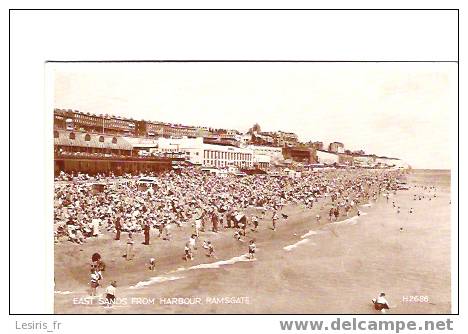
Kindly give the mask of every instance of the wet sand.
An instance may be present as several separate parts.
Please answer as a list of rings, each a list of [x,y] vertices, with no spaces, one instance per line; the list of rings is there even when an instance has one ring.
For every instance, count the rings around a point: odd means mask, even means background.
[[[122,256],[125,250],[126,234],[122,234],[122,241],[112,241],[110,234],[82,245],[67,243],[55,244],[55,276],[56,282],[55,313],[303,313],[352,313],[361,314],[374,313],[370,300],[384,290],[393,309],[389,313],[409,314],[418,313],[449,313],[451,309],[450,278],[450,172],[414,171],[408,178],[411,190],[400,191],[387,202],[383,196],[377,202],[362,206],[360,210],[365,213],[359,217],[341,217],[339,223],[329,223],[327,214],[328,204],[321,209],[322,223],[316,224],[315,217],[324,200],[312,210],[289,206],[282,211],[291,217],[279,223],[276,232],[271,231],[271,219],[261,222],[260,232],[249,234],[245,244],[233,239],[233,229],[216,234],[210,232],[202,233],[200,241],[208,239],[214,242],[217,258],[208,258],[200,246],[196,252],[194,261],[182,261],[183,245],[189,235],[189,227],[173,230],[173,241],[152,238],[150,246],[141,245],[143,234],[136,236],[134,261],[126,261]],[[110,309],[103,307],[96,298],[91,304],[86,299],[90,255],[97,251],[101,253],[108,267],[104,273],[102,293],[111,280],[118,280],[117,296],[121,303]],[[249,237],[255,237],[258,250],[254,262],[242,257],[247,251]],[[421,185],[436,185],[438,197],[428,200],[429,191],[421,189]],[[147,264],[149,257],[157,258],[156,271],[148,271]],[[172,304],[170,298],[185,298],[184,302],[196,304]],[[424,194],[425,199],[413,201],[413,194]],[[392,201],[402,208],[400,214],[392,205]],[[423,302],[413,300],[415,296],[422,297]],[[414,208],[414,213],[409,213],[410,206]]]

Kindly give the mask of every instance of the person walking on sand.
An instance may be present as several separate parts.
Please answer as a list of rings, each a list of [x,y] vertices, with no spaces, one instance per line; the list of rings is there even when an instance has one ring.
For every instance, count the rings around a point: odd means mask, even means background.
[[[338,207],[337,206],[334,210],[334,213],[335,221],[337,221],[339,216],[340,212]]]
[[[156,228],[158,229],[159,235],[158,233],[158,238],[160,238],[161,240],[164,230],[164,224],[160,222],[158,224],[157,222]]]
[[[237,229],[235,232],[233,237],[237,240],[241,242],[245,242],[244,241],[242,238],[242,234],[240,229]]]
[[[203,248],[207,250],[207,252],[206,256],[209,257],[213,257],[215,256],[214,251],[214,247],[211,241],[204,241]]]
[[[191,249],[190,242],[186,242],[184,249],[185,254],[184,255],[184,260],[187,261],[190,259],[191,260],[193,260],[193,255]]]
[[[259,224],[258,217],[255,215],[253,215],[251,219],[252,222],[254,227],[250,230],[257,232]]]
[[[238,229],[243,236],[246,236],[246,229],[247,225],[247,221],[246,219],[244,220],[240,220],[238,224]]]
[[[145,239],[143,244],[145,245],[149,245],[150,243],[150,224],[148,221],[144,226],[144,239]]]
[[[90,288],[91,286],[90,292],[90,296],[96,296],[97,292],[97,287],[99,286],[99,282],[102,278],[102,276],[98,270],[94,268],[91,269],[90,280]]]
[[[133,258],[133,252],[134,242],[131,231],[128,235],[127,243],[126,254],[125,256],[127,261],[132,260]]]
[[[194,234],[192,234],[189,240],[189,245],[192,251],[193,250],[197,250],[196,243],[197,236]]]
[[[255,242],[252,238],[252,240],[250,240],[249,245],[249,259],[251,259],[251,260],[255,258],[255,254],[256,248]]]
[[[115,224],[114,222],[116,233],[115,240],[120,240],[121,228],[121,218],[119,217],[115,220]]]
[[[272,230],[275,231],[276,231],[276,225],[278,219],[279,219],[276,209],[273,213],[272,220]]]
[[[199,237],[199,233],[201,228],[202,228],[202,216],[203,216],[201,208],[197,208],[196,210],[195,217],[194,228],[196,236]]]
[[[216,210],[214,209],[211,216],[212,224],[212,232],[213,232],[217,233],[219,230],[218,225],[219,227],[219,216]]]
[[[154,271],[155,269],[156,263],[156,259],[154,258],[150,258],[149,263],[149,270]]]

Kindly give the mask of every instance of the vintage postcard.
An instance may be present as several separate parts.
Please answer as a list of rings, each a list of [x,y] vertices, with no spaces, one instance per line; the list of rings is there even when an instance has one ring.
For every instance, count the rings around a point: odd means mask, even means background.
[[[457,63],[329,62],[223,62],[170,61],[164,62],[50,62],[46,64],[53,104],[47,108],[47,117],[53,118],[53,169],[54,177],[53,214],[49,223],[54,237],[54,294],[54,313],[107,314],[393,314],[448,314],[452,309],[451,230],[456,226],[451,217],[451,118],[456,115]]]

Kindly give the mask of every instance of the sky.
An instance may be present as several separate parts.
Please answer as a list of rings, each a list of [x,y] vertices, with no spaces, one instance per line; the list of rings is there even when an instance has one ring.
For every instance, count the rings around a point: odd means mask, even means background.
[[[457,68],[455,63],[69,63],[49,64],[52,70],[55,108],[71,109],[98,114],[105,114],[172,123],[234,129],[245,132],[255,123],[259,123],[263,131],[281,131],[295,132],[301,141],[343,142],[346,149],[357,150],[362,149],[367,153],[404,159],[414,168],[450,169],[451,163],[450,155],[456,133],[453,123],[457,116]]]

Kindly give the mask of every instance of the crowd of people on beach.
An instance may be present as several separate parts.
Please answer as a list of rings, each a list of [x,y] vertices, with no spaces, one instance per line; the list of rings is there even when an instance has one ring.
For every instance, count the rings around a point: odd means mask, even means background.
[[[81,244],[105,234],[114,234],[113,239],[120,240],[122,231],[127,233],[125,256],[127,260],[133,259],[133,235],[143,233],[145,246],[150,244],[151,230],[159,238],[170,241],[172,229],[179,229],[188,233],[184,248],[183,258],[187,261],[193,260],[198,241],[202,233],[207,231],[218,233],[231,230],[236,241],[246,242],[247,257],[254,260],[256,251],[255,233],[261,225],[267,224],[271,230],[276,231],[282,221],[287,221],[288,217],[283,211],[284,206],[298,206],[306,210],[318,205],[329,207],[327,221],[332,222],[355,213],[359,215],[358,206],[371,200],[376,200],[378,196],[396,191],[399,172],[360,170],[335,170],[312,173],[295,178],[261,175],[220,177],[204,173],[196,168],[189,168],[178,171],[171,171],[154,178],[151,184],[140,183],[137,178],[127,175],[123,177],[107,176],[90,177],[86,175],[71,176],[62,174],[55,184],[54,206],[55,234],[56,242],[66,241]],[[207,257],[216,257],[215,246],[211,240],[205,240],[202,245]],[[96,287],[102,274],[92,267],[90,285]],[[153,257],[149,263],[149,269],[154,270],[156,261]],[[106,185],[102,188],[95,188],[96,180]],[[322,216],[316,215],[316,222],[321,223]],[[109,286],[112,291],[116,286]]]
[[[354,171],[336,171],[315,173],[299,178],[274,177],[262,175],[224,178],[206,174],[196,169],[188,169],[178,172],[172,171],[155,178],[151,185],[145,185],[127,177],[113,178],[103,190],[96,189],[94,183],[80,182],[70,182],[55,184],[54,215],[57,241],[64,236],[72,242],[82,243],[91,237],[97,237],[105,230],[116,233],[116,239],[120,239],[120,232],[149,234],[149,230],[156,229],[160,237],[167,240],[171,238],[171,229],[188,225],[193,226],[193,233],[198,238],[200,233],[209,229],[213,232],[219,232],[226,228],[234,228],[238,236],[245,236],[248,226],[257,229],[260,221],[266,220],[267,211],[271,213],[272,229],[275,230],[280,219],[287,219],[287,215],[281,214],[282,208],[286,205],[299,205],[305,208],[313,208],[320,198],[328,198],[331,205],[329,212],[329,221],[338,220],[341,215],[347,215],[361,203],[374,199],[383,192],[394,191],[396,174],[388,172]],[[249,208],[257,208],[254,214],[247,216],[245,211]],[[86,176],[80,179],[86,181]],[[97,180],[104,179],[98,176]]]

